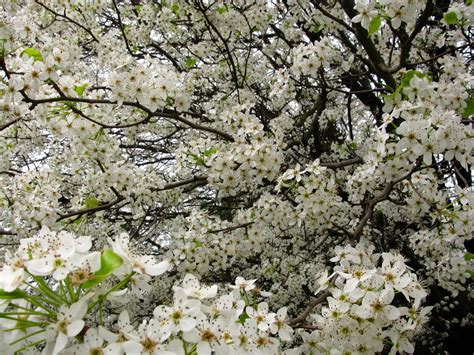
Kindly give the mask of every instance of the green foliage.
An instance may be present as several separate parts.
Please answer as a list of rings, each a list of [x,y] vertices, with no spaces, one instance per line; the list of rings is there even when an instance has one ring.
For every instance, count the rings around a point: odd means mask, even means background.
[[[78,86],[74,86],[74,90],[78,95],[82,97],[85,90],[87,86],[87,84],[85,84]]]
[[[43,61],[43,58],[39,50],[32,48],[26,48],[21,52],[21,56],[25,54],[33,58],[35,62],[38,61]]]
[[[420,78],[426,78],[428,77],[426,74],[419,71],[413,70],[408,70],[407,72],[403,74],[401,81],[401,86],[405,87],[410,85],[410,83],[414,76],[416,76]]]
[[[316,34],[317,33],[318,33],[322,30],[322,26],[320,24],[316,24],[311,26],[310,31]]]
[[[457,24],[459,20],[455,12],[449,12],[444,15],[444,20],[448,25],[452,25]]]
[[[185,63],[188,68],[191,68],[195,66],[197,61],[195,61],[197,60],[191,57],[189,57],[187,58]]]
[[[18,289],[12,292],[7,292],[2,289],[0,289],[0,299],[5,300],[20,299],[25,297],[26,295],[26,293]]]
[[[474,101],[473,99],[469,99],[466,101],[467,105],[462,114],[463,119],[464,118],[468,118],[472,115],[474,114]]]
[[[381,25],[381,17],[382,16],[378,15],[371,20],[369,25],[368,34],[371,35],[377,32],[379,29]]]
[[[197,166],[206,166],[204,157],[205,158],[208,157],[218,152],[217,148],[213,147],[215,148],[209,148],[202,152],[201,151],[199,155],[189,152],[188,155],[192,157],[193,160]]]
[[[179,11],[180,9],[178,4],[174,3],[171,7],[171,9],[177,18],[180,18],[180,11]]]
[[[95,196],[91,196],[93,197],[89,197],[84,200],[84,205],[85,203],[86,208],[94,208],[99,206],[99,203]]]
[[[94,278],[88,281],[83,284],[83,288],[87,289],[92,287],[96,285],[110,277],[114,271],[122,265],[123,259],[118,255],[111,250],[107,249],[102,252],[101,258],[101,268],[94,274]]]
[[[227,6],[221,6],[223,7],[219,7],[217,10],[219,14],[223,14],[228,11],[228,10]]]

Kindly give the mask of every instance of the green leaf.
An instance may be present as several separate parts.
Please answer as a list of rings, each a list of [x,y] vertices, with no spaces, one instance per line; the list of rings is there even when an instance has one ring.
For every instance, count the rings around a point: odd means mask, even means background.
[[[193,240],[193,241],[195,245],[196,248],[198,248],[202,247],[203,243],[202,245],[202,242],[196,239]]]
[[[189,154],[193,159],[195,163],[199,166],[205,166],[205,162],[204,162],[203,158],[193,153],[189,153]]]
[[[84,200],[84,205],[85,203],[86,208],[91,208],[98,207],[99,205],[99,203],[95,196],[91,196],[93,197],[89,197]]]
[[[320,32],[322,30],[322,26],[319,24],[315,24],[317,25],[313,25],[310,27],[310,31],[316,34]]]
[[[222,14],[228,11],[227,6],[221,6],[223,7],[219,7],[217,10],[219,14]]]
[[[409,86],[412,79],[415,75],[419,77],[420,78],[426,78],[427,76],[427,75],[419,71],[413,70],[408,70],[407,72],[403,74],[401,81],[401,85],[405,87],[405,86]]]
[[[189,57],[187,58],[185,63],[188,68],[191,68],[196,65],[197,60],[191,57]]]
[[[468,6],[472,5],[473,1],[474,0],[464,0],[465,5]]]
[[[82,97],[85,90],[87,86],[87,84],[85,84],[78,86],[74,86],[74,90],[78,95]]]
[[[0,299],[6,300],[19,299],[24,298],[26,295],[26,293],[22,291],[17,289],[17,290],[11,292],[7,292],[2,289],[0,289]]]
[[[357,151],[357,144],[354,142],[352,142],[348,144],[348,148],[350,148],[350,149],[355,151],[356,149]]]
[[[105,136],[105,131],[103,127],[102,127],[98,129],[98,130],[95,134],[91,136],[91,139],[98,141],[101,141]]]
[[[24,54],[28,55],[28,56],[33,58],[35,62],[38,61],[43,61],[43,58],[41,54],[37,49],[31,48],[26,48],[21,52],[21,56]]]
[[[379,29],[381,25],[381,19],[380,15],[377,15],[371,20],[369,25],[368,34],[371,35],[379,30]]]
[[[79,225],[83,222],[86,217],[87,216],[83,215],[78,218],[74,220],[73,224],[78,225]],[[67,223],[66,221],[65,223]]]
[[[180,9],[178,4],[174,3],[171,8],[171,9],[176,16],[177,17],[179,18],[180,17],[179,10]]]
[[[82,287],[85,289],[90,288],[96,285],[110,277],[114,271],[122,265],[123,259],[118,255],[111,250],[107,249],[102,252],[101,258],[101,268],[94,274],[94,278],[84,283]]]
[[[203,155],[207,157],[208,156],[215,154],[217,152],[217,148],[211,148],[207,150],[202,153]]]
[[[239,320],[239,322],[243,325],[245,323],[246,319],[248,319],[251,317],[245,312],[244,312],[240,315]]]
[[[470,99],[466,101],[467,105],[462,114],[463,119],[464,118],[468,118],[472,115],[474,114],[474,100],[472,99]]]
[[[444,15],[444,21],[449,25],[453,25],[457,23],[458,23],[459,20],[455,12],[449,12]]]
[[[468,253],[470,252],[466,253],[464,256],[464,258],[466,261],[473,260],[474,258],[474,253]]]

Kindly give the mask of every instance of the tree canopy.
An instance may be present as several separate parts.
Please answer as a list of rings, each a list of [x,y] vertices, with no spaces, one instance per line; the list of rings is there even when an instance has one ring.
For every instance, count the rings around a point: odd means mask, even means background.
[[[0,0],[0,238],[2,266],[0,273],[0,353],[87,354],[357,354],[436,353],[471,354],[473,350],[474,204],[472,179],[474,104],[472,53],[473,0],[282,0],[230,1],[178,0]]]

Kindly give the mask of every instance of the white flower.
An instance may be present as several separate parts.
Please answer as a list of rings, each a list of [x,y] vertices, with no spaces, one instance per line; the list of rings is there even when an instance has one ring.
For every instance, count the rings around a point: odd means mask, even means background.
[[[132,270],[141,274],[146,274],[150,276],[156,276],[160,275],[164,273],[170,269],[170,263],[167,261],[163,261],[157,264],[154,257],[147,255],[139,255],[133,252],[129,247],[129,237],[126,233],[121,233],[114,242],[111,238],[108,238],[108,242],[112,247],[114,252],[118,255],[123,258],[126,263],[131,266]]]
[[[286,341],[291,341],[292,339],[293,330],[285,321],[287,313],[287,307],[283,307],[278,310],[276,314],[270,313],[271,317],[269,318],[274,319],[270,325],[270,331],[273,335],[277,333],[281,340]]]
[[[246,307],[246,312],[251,319],[255,320],[256,323],[259,330],[264,331],[268,329],[270,325],[273,321],[274,313],[269,315],[268,310],[268,304],[265,302],[260,302],[256,310],[253,307],[249,306]]]
[[[176,333],[180,331],[186,332],[191,330],[196,326],[197,322],[194,317],[199,313],[201,302],[196,299],[187,299],[184,294],[175,293],[175,298],[174,303],[171,307],[163,305],[156,307],[153,313],[155,317],[161,322],[168,325],[168,328]]]
[[[369,26],[369,25],[373,17],[377,16],[377,12],[378,11],[374,10],[375,1],[363,0],[358,0],[355,7],[358,11],[360,13],[353,18],[352,17],[352,22],[357,23],[361,22],[361,26],[368,30]]]
[[[59,310],[56,323],[49,326],[46,335],[47,344],[45,353],[55,355],[62,351],[67,345],[69,338],[74,337],[81,332],[85,324],[85,323],[82,319],[87,312],[87,302],[83,299],[73,304],[69,307],[63,305]]]
[[[362,305],[356,308],[356,314],[360,317],[364,319],[372,318],[376,318],[382,315],[391,321],[398,319],[400,316],[400,312],[395,306],[391,305],[394,297],[394,293],[393,289],[386,289],[379,293],[370,291],[366,293],[362,301]]]
[[[375,274],[377,270],[375,269],[367,270],[360,268],[356,268],[350,273],[338,272],[339,274],[340,275],[346,279],[346,283],[344,287],[344,292],[347,293],[354,291],[359,283],[362,281],[368,280],[370,278]]]
[[[130,340],[123,342],[122,347],[126,354],[139,354],[143,353],[148,354],[161,354],[159,355],[174,354],[165,351],[163,344],[169,337],[171,333],[170,329],[163,328],[156,319],[152,319],[147,323],[141,324],[139,328],[138,335],[132,334],[127,334],[127,336]]]
[[[18,288],[22,283],[24,279],[24,270],[21,268],[16,268],[9,265],[4,265],[2,270],[0,272],[0,288],[7,292],[12,292]]]
[[[244,291],[251,291],[255,286],[256,279],[250,280],[246,280],[242,277],[238,276],[235,281],[235,285],[229,285],[229,287],[237,292]]]
[[[72,267],[69,263],[72,258],[76,257],[76,253],[85,253],[90,249],[91,245],[90,237],[76,237],[72,234],[64,231],[57,233],[49,230],[47,227],[43,227],[37,237],[25,239],[20,242],[19,254],[25,259],[24,264],[27,270],[32,274],[38,276],[47,276],[52,275],[55,280],[64,280],[69,273]]]
[[[105,352],[104,341],[103,337],[99,333],[96,329],[90,327],[87,331],[84,337],[84,343],[76,345],[65,350],[64,353],[67,354],[79,355],[88,354],[102,354]],[[115,354],[118,354],[117,350],[121,350],[119,349],[115,350]]]
[[[172,290],[180,290],[188,297],[192,298],[196,298],[200,300],[208,298],[212,298],[216,296],[217,292],[217,285],[213,285],[209,287],[203,286],[201,287],[199,280],[194,275],[190,274],[186,274],[186,275],[183,281],[183,287],[174,286]]]
[[[212,320],[208,320],[202,313],[197,318],[197,322],[196,327],[187,332],[183,334],[184,339],[189,342],[196,343],[197,345],[197,354],[209,355],[212,353],[212,349],[216,346],[221,335],[221,329],[225,326],[224,322],[222,318]]]
[[[120,313],[117,323],[116,328],[116,333],[112,333],[107,329],[101,326],[98,329],[100,336],[108,342],[107,350],[108,349],[116,350],[119,354],[123,353],[121,351],[123,343],[129,339],[127,338],[134,335],[134,329],[130,322],[128,311],[125,310]]]

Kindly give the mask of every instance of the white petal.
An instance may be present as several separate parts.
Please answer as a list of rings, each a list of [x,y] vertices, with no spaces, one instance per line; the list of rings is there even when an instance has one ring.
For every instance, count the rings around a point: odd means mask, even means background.
[[[103,343],[103,339],[99,334],[99,333],[96,329],[92,328],[91,328],[86,331],[84,342],[91,348],[96,348],[101,347]]]
[[[118,343],[111,343],[104,349],[104,353],[108,355],[122,355],[123,353],[122,349],[122,345]]]
[[[183,332],[187,332],[194,328],[196,326],[197,322],[196,320],[190,317],[183,317],[180,322],[180,328]]]
[[[292,339],[293,329],[290,327],[286,325],[285,325],[279,330],[278,335],[282,341],[291,341]]]
[[[92,245],[91,241],[91,237],[85,236],[80,236],[76,238],[76,249],[78,253],[85,253],[90,250],[90,249]]]
[[[71,305],[68,312],[71,316],[73,320],[80,319],[84,317],[87,312],[87,306],[86,299],[82,298],[81,300]]]
[[[80,333],[83,328],[84,328],[85,322],[81,319],[82,320],[77,320],[73,322],[67,326],[67,336],[69,337],[73,337]]]
[[[199,342],[197,346],[197,354],[201,355],[210,355],[212,352],[211,348],[208,342]]]
[[[55,355],[57,354],[65,348],[67,344],[68,340],[68,336],[61,332],[59,332],[52,354]]]
[[[199,342],[200,338],[198,330],[195,328],[194,328],[187,332],[184,332],[183,334],[183,338],[188,342],[195,343]]]
[[[355,278],[350,278],[352,279],[348,279],[344,287],[344,291],[345,293],[349,293],[355,290],[359,282],[359,280]]]
[[[157,276],[162,274],[169,270],[170,266],[170,264],[168,261],[164,261],[154,265],[145,265],[145,273],[151,276]]]
[[[390,305],[388,305],[384,307],[384,313],[389,320],[395,320],[399,318],[400,317],[400,313],[398,309],[394,306]]]
[[[368,307],[362,306],[358,306],[355,312],[360,318],[367,319],[373,316],[373,314],[372,310]]]
[[[133,341],[127,341],[123,343],[122,342],[122,347],[126,354],[136,355],[141,354],[143,347],[140,343]]]
[[[50,275],[54,268],[53,266],[53,262],[52,258],[42,258],[40,259],[35,259],[27,261],[24,263],[28,271],[32,274],[38,276],[45,276]]]
[[[65,267],[60,267],[56,269],[53,274],[53,278],[58,281],[60,281],[64,280],[67,276],[69,272]]]
[[[118,335],[101,326],[99,326],[99,335],[109,343],[113,343],[114,342],[118,339]]]

